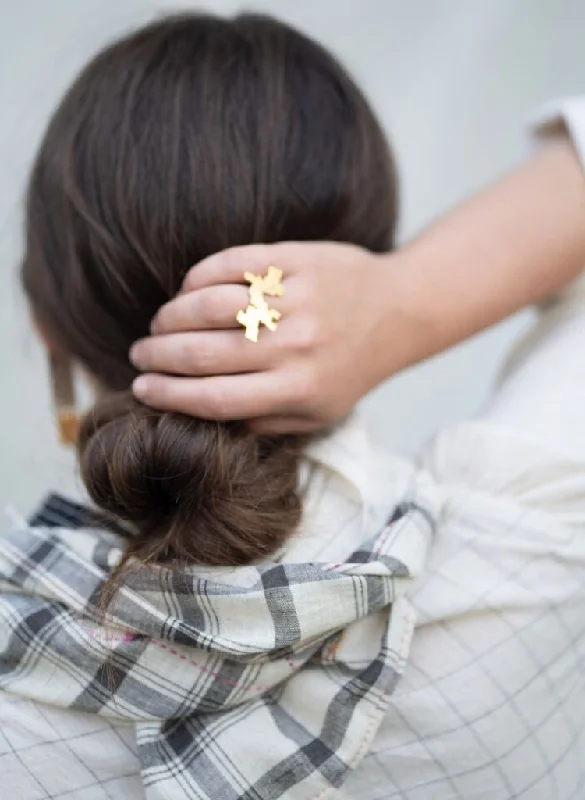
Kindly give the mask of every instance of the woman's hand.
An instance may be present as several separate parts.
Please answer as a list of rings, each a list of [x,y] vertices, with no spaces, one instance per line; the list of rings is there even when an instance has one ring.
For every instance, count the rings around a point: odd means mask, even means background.
[[[154,407],[212,419],[249,419],[255,430],[268,433],[300,432],[321,428],[343,417],[361,397],[393,371],[389,358],[400,368],[398,344],[392,351],[385,343],[393,288],[400,282],[392,255],[377,256],[350,245],[326,243],[284,243],[234,248],[212,256],[195,266],[186,276],[182,292],[159,311],[152,323],[152,336],[135,344],[130,355],[134,364],[146,374],[136,380],[134,390],[139,399]],[[261,326],[257,343],[246,340],[244,330],[236,321],[237,312],[249,304],[244,272],[264,274],[272,263],[284,272],[282,298],[269,298],[269,305],[283,314],[275,333]]]
[[[135,345],[130,356],[138,368],[148,373],[135,382],[135,395],[151,406],[214,419],[249,419],[258,432],[301,432],[325,426],[344,416],[361,397],[385,378],[464,339],[520,309],[556,293],[581,270],[585,259],[585,186],[581,164],[568,138],[559,136],[512,173],[446,215],[403,250],[378,257],[350,245],[288,243],[237,248],[210,257],[189,272],[181,295],[163,307],[153,322],[154,336]],[[247,306],[248,294],[242,282],[245,270],[263,274],[272,263],[284,270],[284,297],[271,299],[271,305],[283,314],[276,333],[262,328],[257,344],[248,341],[235,319],[238,310]]]

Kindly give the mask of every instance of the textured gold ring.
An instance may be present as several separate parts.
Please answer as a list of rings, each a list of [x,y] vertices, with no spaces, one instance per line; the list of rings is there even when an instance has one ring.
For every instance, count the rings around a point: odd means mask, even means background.
[[[264,295],[276,297],[281,297],[285,291],[282,282],[283,272],[275,266],[269,266],[266,275],[263,276],[248,272],[244,272],[244,278],[250,285],[248,290],[249,296],[248,308],[239,310],[236,317],[237,322],[245,328],[245,337],[253,342],[257,342],[260,324],[272,331],[276,330],[278,321],[281,317],[281,313],[274,309],[270,309]]]

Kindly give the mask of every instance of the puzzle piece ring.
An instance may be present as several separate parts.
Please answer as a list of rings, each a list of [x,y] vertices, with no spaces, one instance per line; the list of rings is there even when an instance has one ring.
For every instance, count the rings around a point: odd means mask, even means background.
[[[276,330],[278,321],[281,317],[280,312],[269,307],[264,295],[275,297],[281,297],[285,291],[282,282],[283,272],[275,266],[269,266],[267,272],[264,276],[248,272],[244,273],[245,280],[250,284],[248,289],[249,301],[246,309],[240,309],[236,316],[236,321],[245,328],[245,337],[253,342],[257,342],[260,324],[272,331]]]

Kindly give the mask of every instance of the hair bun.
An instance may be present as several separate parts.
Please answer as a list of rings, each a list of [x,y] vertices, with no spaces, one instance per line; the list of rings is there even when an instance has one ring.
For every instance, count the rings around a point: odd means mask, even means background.
[[[301,444],[299,440],[258,438],[242,423],[219,424],[174,413],[157,412],[135,401],[130,392],[103,396],[82,423],[78,445],[81,474],[90,496],[98,507],[133,527],[137,534],[127,553],[149,561],[181,560],[210,565],[235,565],[249,563],[273,552],[296,527],[300,519],[301,505],[297,490],[297,475]]]

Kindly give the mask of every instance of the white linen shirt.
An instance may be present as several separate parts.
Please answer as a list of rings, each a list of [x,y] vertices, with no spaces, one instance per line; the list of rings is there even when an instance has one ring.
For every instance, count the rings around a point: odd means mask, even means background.
[[[534,333],[520,346],[494,396],[479,419],[445,429],[423,452],[419,461],[445,490],[445,510],[425,574],[411,598],[419,616],[407,669],[392,698],[390,710],[369,753],[339,795],[364,800],[496,800],[578,800],[585,795],[585,401],[585,293],[577,286],[543,314]],[[0,776],[8,795],[23,800],[95,800],[144,798],[132,727],[0,693]],[[309,490],[302,530],[286,545],[286,560],[329,559],[351,551],[364,537],[377,531],[399,499],[416,466],[390,455],[373,444],[358,421],[351,419],[336,434],[310,447],[306,467]],[[546,116],[546,131],[554,117],[564,121],[581,156],[585,160],[585,98],[566,101]]]

